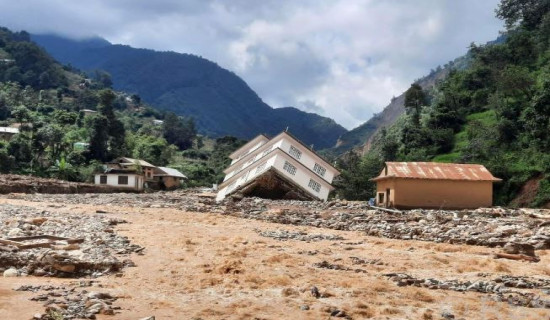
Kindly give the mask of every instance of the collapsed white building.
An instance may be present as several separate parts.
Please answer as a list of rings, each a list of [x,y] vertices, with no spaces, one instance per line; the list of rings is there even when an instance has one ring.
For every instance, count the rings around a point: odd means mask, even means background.
[[[274,199],[327,200],[329,194],[334,188],[331,184],[334,178],[340,174],[338,170],[324,160],[311,149],[287,132],[283,132],[271,139],[263,135],[259,135],[234,152],[229,156],[232,160],[230,166],[223,171],[226,175],[215,200],[220,201],[229,195],[236,194],[244,196],[255,196]]]

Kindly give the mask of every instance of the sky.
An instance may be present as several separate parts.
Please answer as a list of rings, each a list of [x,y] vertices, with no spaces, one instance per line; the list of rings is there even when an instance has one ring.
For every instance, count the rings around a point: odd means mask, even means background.
[[[134,47],[194,54],[213,61],[239,75],[267,103],[273,107],[293,106],[305,111],[330,117],[348,129],[358,126],[383,109],[393,97],[405,91],[414,80],[428,74],[431,70],[464,54],[471,43],[483,44],[497,38],[504,24],[493,16],[499,0],[227,0],[97,0],[79,1],[57,0],[0,0],[0,24],[15,31],[22,30],[37,34],[53,33],[74,38],[100,36],[115,44],[126,44]]]

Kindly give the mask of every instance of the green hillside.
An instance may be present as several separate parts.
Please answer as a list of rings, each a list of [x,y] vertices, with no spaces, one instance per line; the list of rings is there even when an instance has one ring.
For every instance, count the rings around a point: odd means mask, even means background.
[[[218,182],[228,154],[243,143],[235,138],[220,138],[216,142],[196,135],[195,123],[189,118],[181,118],[170,112],[160,112],[143,103],[139,96],[112,90],[110,79],[101,73],[91,77],[71,67],[63,67],[38,46],[30,41],[29,33],[15,32],[0,27],[0,127],[11,127],[3,130],[20,130],[11,139],[3,138],[0,142],[0,172],[26,174],[76,181],[89,181],[94,171],[100,169],[102,163],[119,156],[126,156],[143,159],[156,165],[181,168],[189,178],[188,183],[194,185],[207,185]],[[164,120],[161,125],[152,120]],[[83,109],[95,111],[92,115]]]
[[[464,70],[454,70],[430,92],[413,85],[405,94],[404,103],[406,111],[394,125],[378,133],[373,140],[371,150],[361,159],[352,155],[343,158],[340,164],[343,169],[352,173],[343,175],[341,194],[349,198],[372,197],[373,184],[365,180],[381,170],[384,161],[434,161],[484,164],[495,176],[502,178],[503,182],[495,185],[495,204],[502,205],[550,206],[550,2],[542,0],[536,1],[502,0],[496,15],[505,21],[507,26],[507,37],[503,42],[481,46],[472,45],[469,51],[472,60]],[[531,197],[525,197],[522,193],[522,187],[529,181],[535,181],[536,190]],[[361,194],[354,192],[359,186],[364,189]],[[364,179],[353,178],[364,175]]]

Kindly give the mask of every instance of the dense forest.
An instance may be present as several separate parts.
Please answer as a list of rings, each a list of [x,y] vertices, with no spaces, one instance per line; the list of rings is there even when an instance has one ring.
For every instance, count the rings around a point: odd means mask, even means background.
[[[0,127],[17,128],[20,133],[0,141],[0,172],[27,174],[45,177],[53,177],[73,181],[89,181],[94,171],[101,170],[101,164],[120,156],[139,158],[160,166],[166,165],[182,170],[189,178],[186,183],[190,185],[206,185],[220,181],[220,172],[227,163],[227,155],[243,142],[230,136],[213,140],[197,135],[194,119],[178,116],[173,113],[158,111],[143,103],[138,95],[114,91],[111,87],[113,83],[109,74],[103,71],[96,71],[88,75],[69,66],[60,65],[44,51],[30,40],[29,34],[25,32],[12,32],[5,28],[0,28]]]
[[[370,150],[363,158],[351,152],[342,157],[339,162],[343,172],[339,187],[340,196],[350,199],[368,199],[374,194],[374,184],[368,180],[379,173],[385,161],[424,161],[474,163],[484,164],[495,176],[502,178],[503,182],[495,185],[495,205],[519,205],[542,206],[550,204],[550,2],[545,0],[502,0],[495,14],[506,23],[505,41],[483,46],[472,44],[469,51],[470,60],[467,68],[454,70],[431,90],[425,91],[415,82],[405,93],[405,114],[393,125],[380,131],[376,137]],[[528,181],[534,190],[522,190]],[[519,193],[531,193],[525,197],[518,197]]]

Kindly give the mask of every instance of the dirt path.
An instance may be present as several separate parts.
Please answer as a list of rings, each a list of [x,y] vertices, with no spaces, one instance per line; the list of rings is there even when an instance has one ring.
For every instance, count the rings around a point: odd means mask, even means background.
[[[113,275],[98,279],[105,290],[120,298],[114,303],[122,308],[115,316],[98,316],[98,319],[138,319],[153,315],[158,319],[328,319],[335,310],[354,319],[442,319],[442,314],[449,313],[457,318],[474,319],[550,319],[550,310],[514,307],[502,302],[491,301],[487,295],[471,292],[462,293],[451,291],[398,286],[384,277],[384,273],[405,272],[417,277],[451,279],[469,279],[506,274],[550,277],[550,256],[541,250],[541,263],[535,264],[515,261],[495,260],[489,255],[494,249],[478,247],[383,239],[365,236],[360,233],[276,224],[211,214],[189,213],[171,209],[132,208],[84,205],[70,205],[57,209],[75,213],[93,213],[100,209],[107,211],[108,215],[128,220],[130,224],[117,225],[116,232],[128,236],[132,242],[145,247],[144,255],[131,256],[137,267],[125,269],[121,277]],[[27,277],[29,278],[3,278],[0,284],[0,312],[7,319],[30,319],[34,313],[43,310],[40,304],[26,300],[33,294],[10,291],[19,284],[40,283],[65,280]],[[275,231],[305,232],[309,235],[340,236],[343,240],[300,241],[296,240],[283,241],[259,235],[257,231]],[[43,208],[49,204],[16,200],[0,199],[0,203],[8,203]],[[351,270],[332,270],[313,266],[325,261]],[[315,285],[319,290],[321,298],[313,297],[310,290]],[[353,256],[375,264],[354,264]]]

